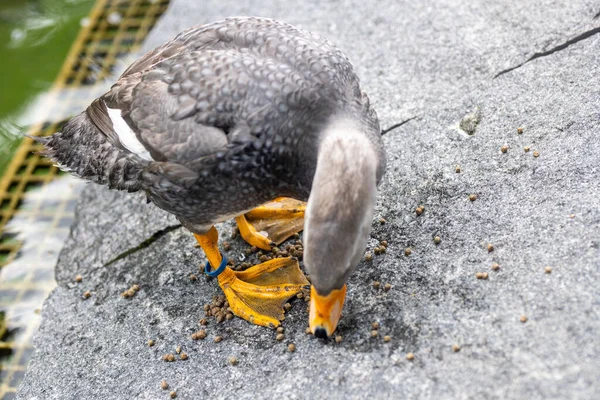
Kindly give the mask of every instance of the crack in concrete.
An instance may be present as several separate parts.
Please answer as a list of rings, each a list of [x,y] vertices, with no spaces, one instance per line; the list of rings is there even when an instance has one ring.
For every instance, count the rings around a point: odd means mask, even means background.
[[[522,63],[508,69],[502,71],[495,75],[493,79],[519,68],[524,65],[536,59],[548,56],[552,54],[562,50],[576,43],[586,39],[596,34],[600,33],[600,27],[596,27],[596,28],[586,31],[575,37],[547,51],[534,53],[531,57]],[[600,13],[595,17],[594,18],[598,17]]]
[[[414,116],[410,118],[399,123],[393,125],[388,128],[381,131],[381,136],[382,136],[391,131],[413,120],[417,118],[418,118],[418,116]]]
[[[165,228],[156,232],[151,236],[138,245],[125,251],[103,265],[105,267],[106,267],[128,256],[148,247],[153,243],[165,235],[175,230],[182,228],[181,223],[176,225],[172,225]]]

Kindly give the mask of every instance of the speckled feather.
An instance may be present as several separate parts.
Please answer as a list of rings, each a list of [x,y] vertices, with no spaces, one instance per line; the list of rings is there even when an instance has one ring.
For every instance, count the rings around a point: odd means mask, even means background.
[[[350,118],[357,124],[382,155],[378,178],[382,175],[385,164],[377,119],[350,63],[340,50],[319,36],[271,19],[239,17],[193,28],[183,32],[170,42],[149,52],[131,65],[108,92],[98,99],[83,113],[69,121],[63,130],[45,141],[48,155],[74,174],[117,189],[144,190],[151,201],[175,215],[190,229],[199,232],[226,216],[242,212],[279,196],[289,196],[304,200],[308,198],[316,166],[320,135],[333,117]],[[155,161],[145,160],[129,151],[119,140],[106,108],[120,110],[123,118]]]

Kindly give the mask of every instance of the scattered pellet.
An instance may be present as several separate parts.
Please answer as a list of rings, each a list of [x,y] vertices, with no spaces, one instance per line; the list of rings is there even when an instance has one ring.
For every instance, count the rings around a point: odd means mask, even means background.
[[[199,320],[199,324],[203,326],[209,325],[208,324],[208,319],[206,318],[202,318]]]
[[[493,244],[489,243],[488,242],[487,247],[488,252],[490,252],[494,251],[494,247]]]
[[[487,272],[483,272],[482,275],[482,279],[487,280],[489,278],[489,274]]]
[[[391,290],[392,286],[390,283],[386,283],[384,286],[384,291],[388,292],[389,291]]]
[[[139,291],[140,290],[140,286],[136,284],[132,285],[131,289],[135,292]]]
[[[154,340],[151,339],[147,341],[147,345],[150,347],[154,346],[155,343]]]
[[[239,363],[238,359],[234,356],[230,356],[228,359],[229,364],[233,366],[237,365]]]
[[[380,218],[379,221],[379,223],[383,225],[384,223],[385,225],[386,221],[384,218]]]
[[[202,330],[196,332],[191,335],[191,338],[194,340],[202,340],[206,338],[206,331],[202,329]]]
[[[386,343],[390,341],[391,341],[391,337],[389,335],[385,335],[383,338],[384,342],[386,342]]]
[[[284,333],[284,330],[286,330],[282,327],[278,327],[276,331],[278,333]]]
[[[286,312],[290,311],[292,306],[291,305],[290,303],[285,303],[283,307]]]
[[[508,146],[504,145],[500,148],[500,149],[502,153],[506,153],[508,149]]]
[[[223,340],[222,336],[217,336],[214,338],[214,342],[217,343],[221,342]]]
[[[458,165],[455,166],[455,171],[456,173],[460,173],[461,171],[461,167]]]
[[[312,331],[310,327],[308,327],[305,329],[305,333],[308,334],[312,334]]]
[[[382,240],[381,242],[380,240],[380,245],[387,249],[388,245],[388,242],[386,240]]]
[[[232,313],[228,313],[230,312],[226,313],[225,318],[226,320],[230,320],[234,318],[234,314]]]
[[[304,293],[302,292],[299,293],[295,296],[299,299],[305,298],[304,297]]]
[[[378,322],[373,322],[371,325],[372,329],[375,330],[379,329],[380,325]]]
[[[173,362],[175,360],[175,356],[173,354],[169,353],[168,353],[164,355],[163,356],[163,360],[167,362]]]
[[[277,341],[281,341],[284,340],[285,336],[284,334],[280,333],[276,335],[276,339]]]
[[[476,274],[476,278],[479,279],[483,279],[483,273],[481,272],[477,272]]]
[[[85,291],[83,294],[83,298],[86,299],[87,299],[91,297],[91,292],[89,291]]]
[[[526,323],[528,319],[527,316],[523,315],[521,315],[519,319],[521,321],[519,322]]]
[[[413,353],[411,352],[410,352],[406,355],[406,359],[410,361],[414,360],[414,356],[415,357]]]
[[[229,242],[225,241],[222,244],[223,249],[227,251],[230,250],[231,246]]]
[[[163,390],[169,389],[168,388],[169,386],[167,382],[165,381],[167,380],[162,380],[160,385]]]
[[[341,343],[343,340],[342,336],[338,335],[335,338],[335,342],[337,343]]]
[[[296,348],[295,344],[291,343],[288,346],[288,351],[291,352],[295,352]]]
[[[524,133],[523,132],[523,128],[519,127],[517,129],[517,133],[520,134]]]
[[[435,236],[434,238],[434,242],[436,245],[441,243],[441,237],[439,236]]]
[[[175,351],[176,351],[177,354],[180,354],[182,350],[181,346],[177,346]]]
[[[500,269],[500,265],[497,263],[493,263],[491,267],[492,270],[495,271],[499,270]]]
[[[405,256],[410,256],[412,252],[411,248],[406,248],[404,251]]]
[[[379,333],[378,332],[377,330],[372,330],[370,334],[371,334],[371,337],[377,337]]]
[[[425,207],[421,205],[419,206],[415,209],[415,211],[417,215],[418,216],[419,216],[423,213],[425,208],[423,208]]]
[[[197,280],[198,279],[197,275],[193,274],[190,274],[189,278],[192,282]]]
[[[469,196],[469,200],[473,202],[476,200],[477,200],[478,196],[475,194],[470,194]]]
[[[525,146],[524,148],[524,152],[529,152],[530,150],[530,146]]]
[[[380,289],[381,285],[382,284],[378,281],[374,281],[372,284],[373,289],[378,290]]]
[[[177,395],[176,391],[171,391],[170,393],[170,397],[172,398],[176,398],[177,396]]]
[[[571,214],[568,216],[572,219],[575,218],[575,214]]]
[[[552,267],[548,266],[546,266],[544,270],[545,270],[545,273],[550,274],[552,271]]]
[[[455,352],[459,352],[461,348],[458,344],[453,344],[452,347],[452,351]]]
[[[82,277],[81,275],[76,275],[75,280],[75,282],[79,283],[80,282],[81,282],[83,278]]]
[[[181,352],[180,357],[181,360],[187,360],[188,358],[188,357],[187,353],[183,352]]]

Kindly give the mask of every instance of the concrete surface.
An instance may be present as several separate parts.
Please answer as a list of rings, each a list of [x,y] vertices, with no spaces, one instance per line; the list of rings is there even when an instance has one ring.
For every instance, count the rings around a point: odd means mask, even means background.
[[[204,313],[202,307],[219,291],[215,282],[187,279],[204,259],[193,238],[172,219],[136,197],[90,185],[81,199],[76,225],[57,266],[58,287],[46,301],[34,357],[17,397],[21,399],[169,399],[159,384],[164,378],[181,399],[278,397],[283,398],[536,399],[592,399],[600,397],[600,288],[600,41],[597,1],[441,1],[427,2],[369,1],[240,2],[176,0],[148,39],[147,50],[187,27],[232,15],[251,14],[279,18],[327,36],[342,48],[355,64],[385,129],[417,117],[385,134],[390,163],[379,196],[370,250],[381,240],[389,241],[388,252],[360,265],[350,281],[348,299],[339,328],[343,343],[324,342],[305,334],[307,319],[304,301],[296,301],[284,324],[286,340],[277,343],[274,332],[236,319],[218,324],[211,320],[204,342],[190,339]],[[458,128],[461,119],[479,108],[481,118],[471,136]],[[166,364],[160,358],[180,344],[190,359]],[[119,294],[136,282],[142,289],[133,299],[123,300]],[[246,245],[237,238],[228,254],[240,256]],[[389,292],[373,290],[372,280],[394,285]],[[380,337],[370,338],[370,323],[380,321]],[[232,223],[220,225],[222,238],[228,239]],[[129,249],[131,254],[107,266],[109,261]],[[488,280],[475,279],[476,272],[489,272]],[[228,365],[230,355],[239,358],[238,366]],[[534,57],[520,68],[493,77]],[[423,215],[415,215],[417,205],[426,206]],[[92,298],[82,300],[84,290],[92,290]],[[296,353],[286,351],[290,342],[296,343]],[[83,275],[83,283],[73,283],[75,274]],[[217,334],[225,338],[220,344],[212,341]],[[499,271],[491,271],[492,262],[500,263]],[[153,348],[146,345],[148,338],[157,341]],[[468,194],[478,194],[476,202],[469,201]],[[383,343],[382,335],[391,335],[391,342]]]

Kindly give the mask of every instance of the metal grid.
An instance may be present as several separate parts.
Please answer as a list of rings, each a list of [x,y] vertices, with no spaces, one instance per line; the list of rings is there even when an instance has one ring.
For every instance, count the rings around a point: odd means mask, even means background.
[[[47,160],[36,154],[41,148],[33,140],[26,138],[17,150],[0,183],[0,291],[0,399],[12,399],[25,373],[27,364],[33,352],[32,337],[39,325],[39,308],[47,295],[55,286],[53,269],[62,243],[67,236],[74,216],[74,208],[81,184],[67,176],[54,180],[62,173]],[[28,130],[30,135],[47,136],[59,130],[64,121],[54,121],[52,116],[63,115],[84,109],[93,99],[106,90],[104,79],[112,76],[121,58],[135,50],[168,6],[169,0],[97,0],[89,16],[74,43],[50,92],[40,123]],[[20,231],[19,236],[10,231]]]

